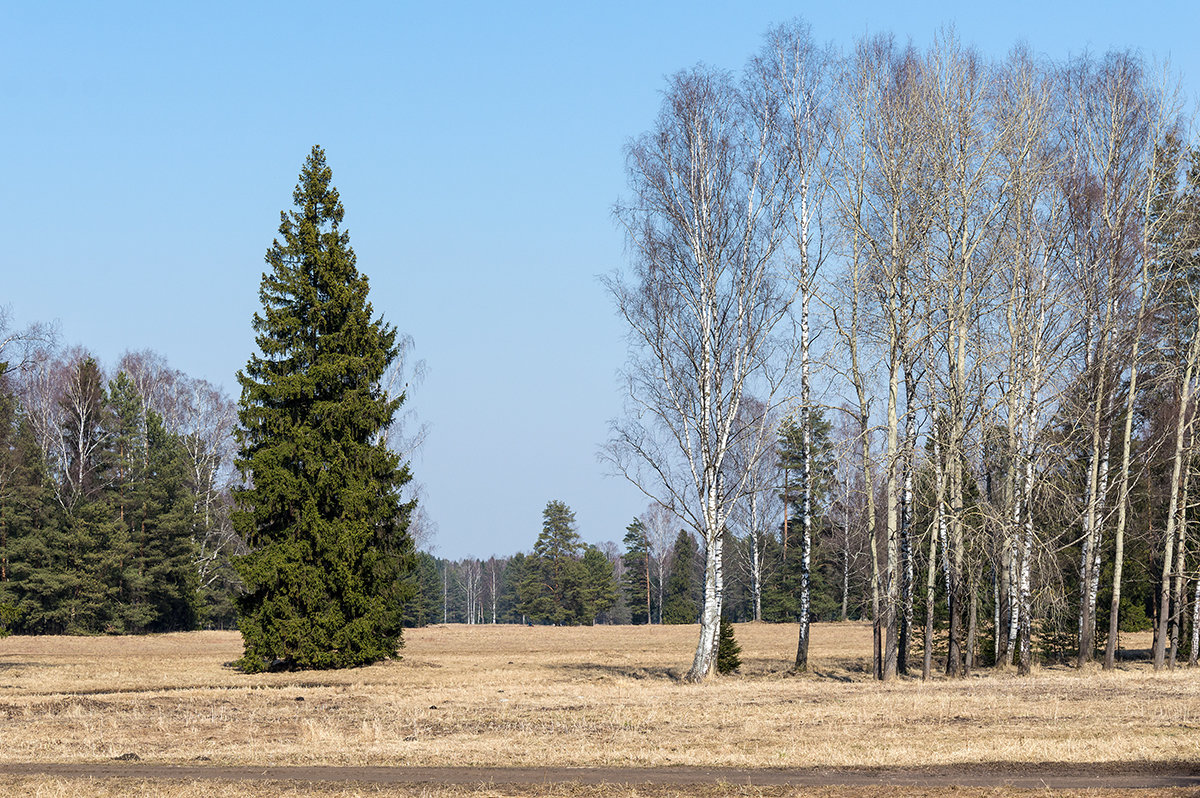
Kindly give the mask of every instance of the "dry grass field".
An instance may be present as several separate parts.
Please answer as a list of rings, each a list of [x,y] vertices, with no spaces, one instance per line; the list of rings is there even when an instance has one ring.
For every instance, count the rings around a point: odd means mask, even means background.
[[[243,675],[227,665],[241,653],[238,634],[214,632],[119,638],[14,637],[0,640],[0,762],[110,763],[121,756],[143,763],[183,765],[397,765],[499,767],[608,767],[715,766],[734,768],[981,767],[991,763],[1149,763],[1200,763],[1200,673],[1186,669],[1154,676],[1143,664],[1128,663],[1115,673],[1044,667],[1029,677],[987,672],[962,680],[903,679],[884,686],[869,679],[869,627],[858,623],[814,626],[810,674],[789,677],[795,627],[748,624],[735,627],[743,652],[743,673],[701,685],[681,684],[697,634],[696,627],[606,627],[580,628],[439,626],[407,631],[403,659],[352,671]],[[444,787],[397,793],[336,785],[285,786],[267,784],[207,786],[196,795],[387,794],[459,795],[466,788]],[[79,780],[9,775],[0,778],[0,791],[25,795],[107,794],[102,781],[79,793]],[[190,795],[187,784],[138,785],[140,795]],[[592,787],[542,787],[535,794],[597,794]],[[616,794],[683,794],[666,789],[641,787]],[[735,794],[772,795],[785,793],[740,788]],[[1127,647],[1149,646],[1147,641],[1127,638]]]

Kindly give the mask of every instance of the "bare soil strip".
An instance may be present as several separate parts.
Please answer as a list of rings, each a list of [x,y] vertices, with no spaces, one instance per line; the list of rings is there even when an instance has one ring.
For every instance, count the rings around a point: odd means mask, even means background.
[[[652,768],[518,768],[474,767],[253,766],[193,765],[180,766],[133,762],[105,763],[0,763],[0,774],[16,776],[49,776],[63,778],[146,779],[357,783],[375,785],[541,785],[552,784],[680,786],[719,784],[758,787],[865,787],[869,786],[958,787],[1068,790],[1101,789],[1132,790],[1200,787],[1200,766],[1186,764],[1100,763],[1089,765],[1046,763],[1015,765],[1009,763],[911,768],[844,769],[822,768],[799,770],[674,767]]]

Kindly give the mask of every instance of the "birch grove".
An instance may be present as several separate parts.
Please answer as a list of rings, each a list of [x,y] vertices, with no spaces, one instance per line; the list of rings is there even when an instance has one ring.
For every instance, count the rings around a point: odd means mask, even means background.
[[[909,672],[910,652],[921,644],[925,679],[938,667],[954,677],[986,665],[1027,671],[1046,656],[1116,667],[1122,631],[1154,625],[1156,666],[1195,660],[1198,584],[1191,508],[1200,280],[1200,154],[1172,84],[1135,52],[1115,51],[1053,63],[1017,46],[1003,59],[987,58],[944,30],[923,50],[880,35],[865,37],[842,53],[815,46],[809,27],[800,21],[769,32],[763,51],[749,63],[736,132],[747,156],[740,181],[710,179],[712,148],[685,117],[668,118],[631,146],[630,185],[637,200],[617,209],[634,249],[632,276],[609,281],[619,310],[631,324],[630,395],[638,424],[619,424],[608,452],[621,471],[701,532],[710,560],[702,643],[720,609],[719,548],[729,514],[758,513],[764,475],[730,465],[706,479],[707,454],[725,461],[719,441],[737,437],[728,413],[752,381],[769,408],[791,398],[789,423],[805,433],[800,480],[782,464],[775,470],[775,491],[801,497],[774,530],[730,526],[746,559],[752,609],[726,608],[731,617],[762,618],[759,552],[798,533],[805,561],[797,588],[800,638],[795,666],[806,665],[810,617],[859,617],[873,622],[875,676],[888,680]],[[755,367],[724,372],[703,309],[724,291],[730,308],[757,301],[773,346],[733,349]],[[710,246],[717,232],[756,244],[742,271],[773,275],[772,292],[741,300],[701,278],[734,249]],[[841,460],[828,483],[812,483],[809,414],[837,414]],[[862,534],[865,568],[850,569],[850,530]],[[736,214],[729,196],[708,197],[696,190],[709,185],[738,188]],[[814,588],[817,569],[844,577],[844,586]],[[680,111],[678,76],[667,93],[667,110]],[[1137,557],[1137,581],[1129,583],[1130,552]],[[673,259],[695,271],[663,271]],[[690,676],[703,678],[700,651]]]

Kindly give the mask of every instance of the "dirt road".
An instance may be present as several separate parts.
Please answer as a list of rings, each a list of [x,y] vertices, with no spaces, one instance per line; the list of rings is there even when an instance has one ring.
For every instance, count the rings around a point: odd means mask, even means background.
[[[719,784],[762,787],[783,786],[797,787],[876,786],[1018,788],[1060,790],[1110,789],[1120,790],[1200,787],[1200,766],[1185,764],[1098,763],[1089,765],[1047,763],[1014,765],[1007,763],[919,768],[835,769],[735,769],[680,767],[646,768],[516,768],[312,766],[230,766],[211,764],[170,765],[124,761],[96,763],[0,763],[0,774],[16,776],[40,775],[67,778],[92,778],[323,782],[380,785],[543,785],[550,784],[686,786]]]

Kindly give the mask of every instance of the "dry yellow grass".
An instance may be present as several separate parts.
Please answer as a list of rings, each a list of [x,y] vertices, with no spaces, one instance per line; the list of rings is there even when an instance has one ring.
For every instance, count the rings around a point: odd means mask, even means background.
[[[569,784],[528,785],[426,786],[392,786],[358,785],[223,782],[219,781],[181,782],[158,780],[90,779],[7,779],[0,777],[0,795],[18,795],[24,798],[127,798],[132,795],[142,798],[299,798],[303,796],[319,796],[323,798],[460,798],[465,795],[480,798],[508,798],[534,796],[541,798],[712,798],[718,796],[737,796],[741,798],[782,798],[794,796],[809,798],[856,798],[865,794],[882,798],[994,798],[1014,795],[1062,798],[1096,798],[1110,794],[1103,790],[1014,790],[1006,788],[937,788],[891,787],[761,788],[726,785],[675,787],[626,787],[611,785],[592,786]],[[1195,791],[1184,789],[1138,790],[1137,798],[1184,798],[1197,795]]]
[[[680,683],[697,635],[696,627],[533,628],[506,626],[439,626],[407,631],[403,660],[350,671],[244,675],[226,665],[241,653],[238,634],[212,632],[124,638],[12,637],[0,641],[0,762],[100,762],[132,752],[145,763],[270,765],[652,766],[689,765],[736,767],[927,766],[993,762],[1200,762],[1200,674],[1187,669],[1156,675],[1136,664],[1112,673],[1045,668],[1028,677],[990,673],[963,680],[901,680],[884,686],[869,679],[869,628],[860,624],[817,625],[812,632],[812,673],[788,677],[795,627],[749,624],[735,628],[743,649],[744,673],[697,686]],[[19,780],[0,782],[7,793]]]
[[[302,796],[320,796],[327,798],[403,797],[408,798],[459,798],[466,795],[487,798],[507,798],[531,796],[546,798],[711,798],[718,796],[737,796],[741,798],[789,798],[793,796],[808,798],[856,798],[865,794],[882,798],[995,798],[1014,795],[1062,798],[1096,798],[1110,794],[1102,790],[1013,790],[1005,788],[944,788],[880,787],[867,790],[860,788],[759,788],[722,785],[680,788],[556,785],[508,787],[483,785],[472,787],[389,787],[312,784],[297,785],[277,782],[265,782],[253,785],[226,782],[180,783],[150,780],[40,780],[7,781],[0,778],[0,795],[19,795],[25,798],[128,798],[131,794],[143,798],[298,798]],[[1136,798],[1194,798],[1196,791],[1184,789],[1138,790]]]

